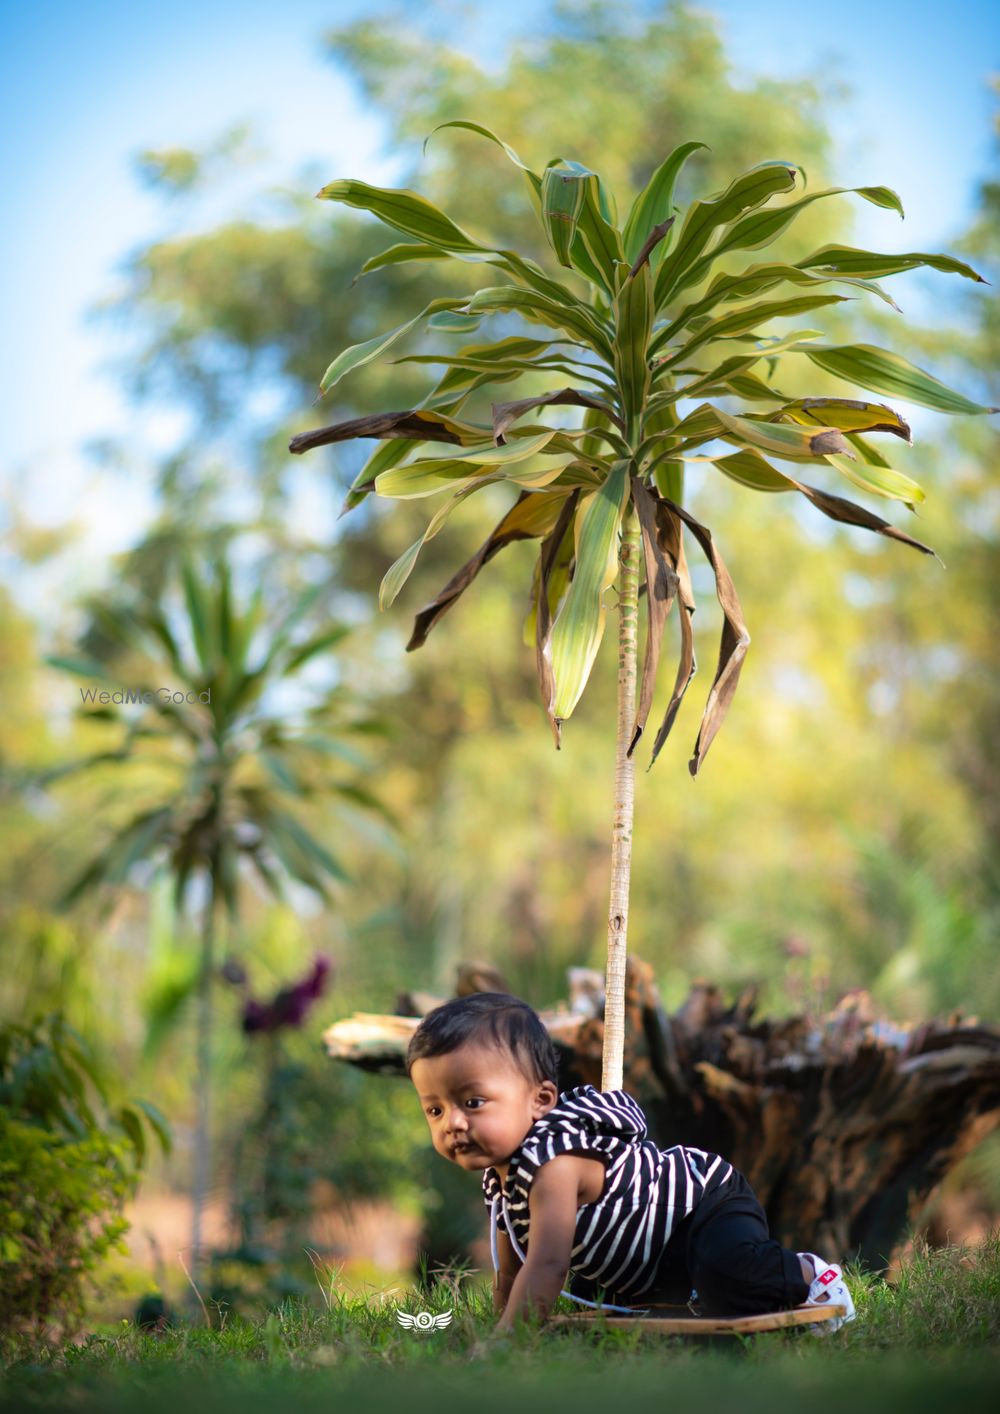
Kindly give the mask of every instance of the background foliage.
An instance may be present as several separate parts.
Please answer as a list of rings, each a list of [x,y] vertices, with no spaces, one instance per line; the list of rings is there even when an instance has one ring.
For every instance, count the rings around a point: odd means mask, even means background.
[[[378,616],[372,585],[424,526],[428,508],[368,503],[338,526],[334,517],[365,450],[326,448],[303,467],[283,450],[315,394],[314,377],[335,352],[419,311],[438,279],[414,265],[352,280],[366,257],[392,240],[374,222],[311,201],[319,182],[347,174],[318,167],[287,190],[262,192],[225,223],[204,225],[201,202],[245,156],[224,141],[201,152],[145,152],[138,175],[164,193],[164,235],[130,255],[104,313],[121,331],[121,371],[139,415],[167,407],[182,414],[178,445],[157,465],[137,463],[129,446],[103,448],[123,473],[156,482],[158,513],[141,543],[106,567],[107,602],[160,601],[180,550],[210,555],[237,530],[234,576],[286,595],[331,580],[304,636],[335,619],[353,626],[333,661],[317,658],[308,681],[321,693],[341,679],[392,735],[366,747],[372,786],[400,828],[338,816],[312,822],[351,879],[325,909],[294,889],[283,904],[252,894],[231,946],[258,991],[278,988],[320,949],[334,956],[334,986],[305,1029],[286,1040],[296,1066],[293,1170],[332,1181],[346,1197],[375,1192],[433,1215],[442,1208],[419,1117],[401,1085],[331,1069],[318,1052],[321,1024],[354,1008],[387,1012],[405,986],[448,993],[459,958],[492,959],[513,988],[541,1007],[565,994],[565,968],[602,960],[614,710],[614,647],[605,643],[586,697],[553,752],[521,627],[532,548],[515,544],[498,557],[419,654],[403,655],[411,619],[503,509],[487,492],[461,511],[428,547],[394,609]],[[731,986],[762,980],[766,1008],[822,1007],[860,986],[900,1017],[962,1009],[997,1018],[1000,984],[992,943],[1000,910],[995,589],[998,503],[989,472],[997,436],[986,420],[917,418],[907,469],[929,492],[915,535],[936,547],[948,569],[828,523],[807,508],[716,484],[693,487],[724,550],[754,639],[728,729],[696,783],[684,768],[699,704],[690,700],[653,773],[639,781],[630,938],[675,1005],[697,975]],[[420,142],[437,122],[470,116],[504,134],[535,165],[557,150],[595,165],[624,197],[675,144],[696,136],[709,144],[687,167],[679,200],[719,188],[732,173],[775,156],[802,163],[812,188],[894,176],[833,171],[824,114],[831,95],[810,82],[734,86],[712,21],[678,4],[631,24],[607,7],[572,7],[552,38],[521,44],[495,72],[405,26],[362,23],[329,34],[330,57],[349,68],[411,168],[401,179],[503,240],[521,226],[527,202],[506,159],[470,135],[440,134],[421,157]],[[6,595],[0,616],[0,661],[6,713],[0,721],[0,914],[7,964],[0,974],[3,1016],[57,1008],[177,1124],[178,1151],[158,1176],[183,1188],[194,1112],[191,983],[196,940],[155,873],[131,873],[107,919],[87,900],[64,914],[53,903],[90,857],[96,830],[115,813],[113,770],[43,791],[37,774],[100,747],[102,726],[75,713],[77,687],[42,664],[43,652],[111,653],[98,616],[67,604],[58,644]],[[891,312],[853,306],[852,330],[898,350],[982,402],[996,404],[997,302],[933,274],[904,276],[918,309],[934,281],[935,318],[901,348]],[[214,1047],[220,1089],[218,1194],[233,1188],[240,1137],[260,1110],[267,1083],[254,1038],[240,1034],[236,998],[222,994]],[[324,407],[329,420],[412,403],[426,385],[410,365],[372,364],[336,388]],[[998,281],[1000,185],[985,173],[977,222],[954,250]],[[850,233],[847,199],[814,205],[779,249],[791,258]],[[698,582],[697,658],[711,665],[719,635],[710,584]],[[316,511],[311,539],[289,531],[289,508],[306,495]],[[21,535],[23,557],[61,553]],[[887,211],[885,249],[906,243]]]

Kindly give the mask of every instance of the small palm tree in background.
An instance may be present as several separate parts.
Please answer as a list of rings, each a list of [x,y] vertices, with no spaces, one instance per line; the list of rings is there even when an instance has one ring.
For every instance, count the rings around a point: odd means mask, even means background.
[[[102,661],[52,657],[49,662],[85,681],[83,714],[114,732],[116,741],[100,751],[47,774],[46,781],[84,771],[112,775],[117,795],[130,799],[129,817],[102,844],[63,898],[67,906],[90,892],[121,889],[143,865],[170,872],[177,911],[200,912],[197,1032],[197,1115],[194,1151],[192,1259],[200,1264],[203,1209],[209,1189],[212,1019],[218,925],[223,913],[235,922],[240,908],[240,863],[269,896],[282,897],[289,879],[306,886],[325,901],[348,876],[339,859],[303,819],[304,808],[337,799],[368,810],[382,807],[359,781],[366,761],[344,737],[376,726],[356,713],[343,689],[328,689],[315,704],[295,712],[274,702],[275,689],[293,681],[306,665],[334,648],[349,630],[337,625],[303,637],[302,626],[321,595],[322,585],[297,595],[280,618],[265,619],[264,588],[259,585],[244,608],[235,603],[230,565],[221,557],[202,569],[188,561],[181,567],[182,609],[177,613],[150,601],[131,608],[91,607],[109,653]]]
[[[544,340],[519,329],[500,338],[399,360],[444,366],[444,374],[418,407],[353,419],[296,436],[292,452],[366,436],[384,441],[359,474],[346,500],[348,510],[370,493],[398,499],[449,493],[423,534],[384,575],[379,602],[392,603],[421,551],[456,506],[486,486],[503,481],[517,492],[516,500],[475,554],[417,616],[408,648],[416,649],[494,554],[516,539],[540,539],[531,610],[541,696],[557,739],[584,690],[605,629],[605,592],[617,581],[619,616],[618,716],[603,1070],[604,1089],[621,1086],[635,750],[651,709],[664,624],[675,598],[680,601],[680,656],[673,690],[652,747],[654,760],[670,730],[695,667],[690,619],[695,607],[683,542],[688,529],[711,564],[724,617],[720,655],[689,767],[696,775],[732,701],[749,640],[737,593],[711,532],[684,507],[684,463],[702,462],[753,491],[801,494],[824,515],[932,553],[929,548],[858,504],[798,480],[802,468],[831,469],[863,491],[913,507],[924,493],[867,439],[873,433],[910,442],[910,428],[898,412],[880,402],[833,396],[791,397],[780,390],[781,372],[802,359],[853,387],[953,414],[988,412],[895,353],[865,344],[827,344],[813,328],[767,337],[764,326],[844,301],[831,285],[894,304],[877,280],[921,265],[979,280],[971,267],[952,257],[915,253],[890,255],[828,244],[793,265],[780,260],[732,269],[732,255],[770,246],[813,201],[847,190],[902,215],[899,197],[885,186],[797,193],[798,168],[784,161],[768,161],[736,177],[725,190],[674,212],[674,183],[698,142],[685,143],[662,162],[619,223],[613,196],[594,171],[557,157],[539,174],[487,128],[461,120],[440,126],[466,128],[499,145],[522,173],[554,257],[576,282],[573,287],[518,253],[481,242],[416,193],[340,179],[318,195],[370,212],[409,238],[368,260],[363,273],[413,260],[456,259],[484,263],[508,278],[468,296],[438,298],[413,319],[338,354],[321,380],[322,393],[419,326],[461,336],[493,316],[516,316],[546,328]],[[494,404],[488,425],[458,416],[478,388],[532,378],[531,395]],[[553,405],[583,408],[582,426],[559,428],[524,419]],[[645,658],[636,704],[639,579],[645,579],[647,619]],[[416,455],[426,442],[447,444],[432,456]]]

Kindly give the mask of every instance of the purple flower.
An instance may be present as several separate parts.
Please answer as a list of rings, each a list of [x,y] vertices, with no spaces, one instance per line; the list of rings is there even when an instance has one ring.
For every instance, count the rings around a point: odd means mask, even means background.
[[[321,954],[316,956],[310,971],[300,982],[281,990],[267,1004],[248,998],[243,1007],[242,1028],[245,1034],[273,1033],[285,1027],[301,1027],[313,1003],[324,994],[332,964],[327,956]]]

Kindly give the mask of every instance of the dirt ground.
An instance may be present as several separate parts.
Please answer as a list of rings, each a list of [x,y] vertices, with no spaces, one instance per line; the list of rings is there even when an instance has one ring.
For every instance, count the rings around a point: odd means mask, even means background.
[[[359,1265],[392,1273],[409,1272],[415,1260],[420,1220],[400,1213],[389,1204],[373,1202],[347,1205],[326,1203],[317,1207],[310,1232],[310,1241],[322,1260],[334,1264]],[[126,1239],[131,1264],[149,1273],[162,1286],[175,1286],[170,1276],[181,1269],[181,1259],[190,1267],[191,1241],[191,1202],[189,1196],[170,1191],[145,1188],[125,1211],[131,1227]],[[206,1245],[217,1248],[229,1245],[231,1237],[225,1204],[218,1199],[209,1203],[203,1215],[203,1234]]]

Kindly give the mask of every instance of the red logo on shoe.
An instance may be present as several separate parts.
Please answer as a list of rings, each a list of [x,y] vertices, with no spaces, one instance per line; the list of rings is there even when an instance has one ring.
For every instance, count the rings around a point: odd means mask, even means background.
[[[823,1284],[828,1285],[832,1282],[837,1279],[837,1273],[835,1269],[829,1268],[816,1279]]]

